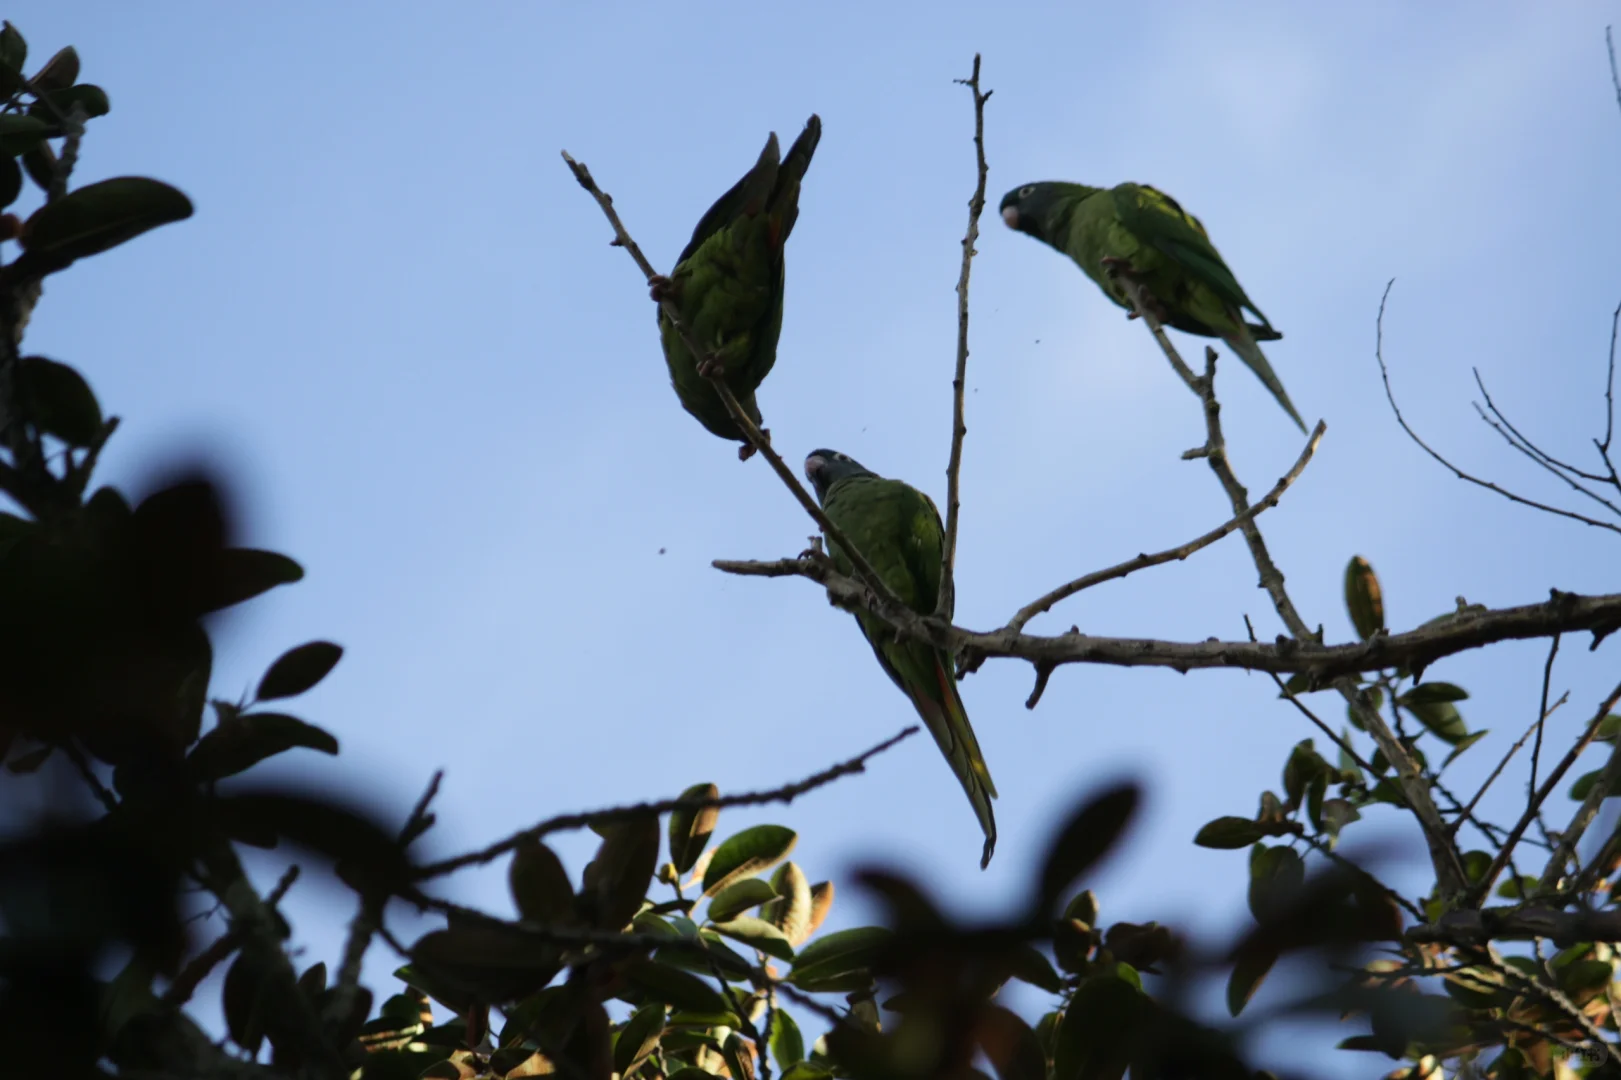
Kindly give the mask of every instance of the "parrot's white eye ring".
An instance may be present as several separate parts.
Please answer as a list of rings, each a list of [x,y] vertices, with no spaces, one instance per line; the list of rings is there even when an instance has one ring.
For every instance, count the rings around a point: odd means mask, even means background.
[[[1019,190],[1018,195],[1019,198],[1025,198],[1032,194],[1035,190],[1036,186],[1032,184],[1024,187]]]

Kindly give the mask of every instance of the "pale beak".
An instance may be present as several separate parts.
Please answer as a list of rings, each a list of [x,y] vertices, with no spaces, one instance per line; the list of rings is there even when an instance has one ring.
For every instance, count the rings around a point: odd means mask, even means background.
[[[1011,228],[1017,229],[1019,221],[1019,214],[1016,207],[1011,205],[1002,210],[1002,217],[1006,225]]]

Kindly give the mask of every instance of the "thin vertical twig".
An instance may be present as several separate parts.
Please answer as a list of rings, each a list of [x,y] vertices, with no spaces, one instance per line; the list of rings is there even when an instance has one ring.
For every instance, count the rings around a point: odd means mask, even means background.
[[[980,90],[981,55],[976,52],[970,78],[955,81],[969,88],[973,96],[976,163],[976,186],[968,204],[969,216],[964,238],[960,273],[956,288],[958,336],[953,391],[953,427],[947,474],[947,505],[940,580],[936,600],[935,615],[947,619],[953,614],[955,597],[954,570],[960,511],[960,474],[963,442],[966,432],[964,407],[970,309],[969,290],[972,262],[979,233],[979,222],[985,204],[988,170],[984,148],[984,107],[993,92]]]

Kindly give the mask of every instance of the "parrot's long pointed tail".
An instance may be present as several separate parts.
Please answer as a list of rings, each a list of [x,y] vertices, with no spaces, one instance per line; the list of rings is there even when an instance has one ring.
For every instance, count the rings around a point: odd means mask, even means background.
[[[987,867],[995,849],[997,830],[990,800],[998,796],[949,668],[936,659],[935,670],[941,701],[921,689],[911,694],[916,708],[957,777],[971,804],[985,837],[981,863],[982,869]]]
[[[1263,383],[1304,434],[1309,430],[1292,403],[1287,393],[1264,355],[1252,337],[1243,330],[1225,336],[1224,340]]]

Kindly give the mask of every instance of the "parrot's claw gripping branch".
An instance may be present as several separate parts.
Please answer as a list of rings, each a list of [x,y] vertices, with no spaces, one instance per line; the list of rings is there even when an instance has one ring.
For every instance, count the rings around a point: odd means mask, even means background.
[[[877,597],[879,614],[890,620],[912,613],[885,584],[865,557],[826,516],[781,457],[771,447],[767,433],[755,425],[739,404],[729,386],[715,373],[720,367],[709,349],[702,347],[681,319],[679,311],[667,295],[658,300],[666,315],[693,356],[712,366],[706,376],[733,420],[745,435],[746,444],[739,452],[739,460],[746,460],[755,452],[760,452],[800,504],[818,525],[826,537],[847,553],[858,576]],[[652,289],[660,276],[625,228],[613,206],[613,199],[597,185],[587,166],[563,151],[562,156],[576,180],[596,201],[614,230],[616,246],[623,247],[637,264]]]

